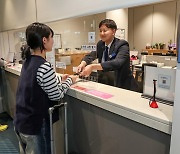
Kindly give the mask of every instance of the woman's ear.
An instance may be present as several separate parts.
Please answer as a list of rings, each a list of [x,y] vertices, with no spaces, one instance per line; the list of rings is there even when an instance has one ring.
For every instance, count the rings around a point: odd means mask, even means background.
[[[43,43],[45,44],[47,41],[46,37],[43,37]]]

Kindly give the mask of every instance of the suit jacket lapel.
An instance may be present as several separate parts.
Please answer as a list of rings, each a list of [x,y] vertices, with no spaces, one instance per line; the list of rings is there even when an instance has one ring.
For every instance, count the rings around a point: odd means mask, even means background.
[[[102,60],[103,55],[105,48],[105,42],[102,42],[100,50],[100,52],[99,51],[96,51],[100,53],[98,53],[100,55],[98,56],[99,58],[99,62],[103,61]],[[116,39],[115,37],[112,43],[109,51],[109,55],[112,55],[113,52],[115,52],[115,43],[116,45],[115,41],[116,43]],[[108,56],[108,61],[110,59]]]
[[[109,55],[112,55],[113,51],[114,53],[115,47],[115,37],[112,43],[109,51]]]
[[[103,55],[105,48],[105,43],[103,41],[101,46],[100,51],[96,51],[100,53],[98,53],[99,55],[99,62],[103,61],[102,60]]]

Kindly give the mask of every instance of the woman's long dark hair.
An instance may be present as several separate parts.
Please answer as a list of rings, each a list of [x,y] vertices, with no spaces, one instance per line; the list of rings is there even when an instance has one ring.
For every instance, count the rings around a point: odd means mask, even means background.
[[[43,42],[43,37],[49,38],[49,37],[51,33],[53,38],[54,33],[52,29],[48,26],[42,23],[36,22],[31,24],[26,28],[26,37],[27,45],[21,48],[22,52],[22,59],[27,59],[31,54],[30,49],[36,50],[35,49],[39,48],[41,51],[45,49]]]

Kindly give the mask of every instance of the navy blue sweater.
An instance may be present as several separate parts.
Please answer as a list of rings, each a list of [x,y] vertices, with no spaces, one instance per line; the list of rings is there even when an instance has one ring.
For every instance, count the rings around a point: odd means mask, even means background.
[[[41,64],[45,63],[47,61],[46,60],[39,56],[31,56],[31,57],[27,59],[24,63],[22,68],[18,86],[16,97],[16,113],[14,121],[15,129],[20,132],[26,134],[31,135],[35,135],[39,133],[41,129],[43,119],[46,118],[48,119],[48,108],[52,105],[49,105],[54,103],[49,100],[48,96],[39,85],[38,86],[36,75],[37,77],[37,71]]]

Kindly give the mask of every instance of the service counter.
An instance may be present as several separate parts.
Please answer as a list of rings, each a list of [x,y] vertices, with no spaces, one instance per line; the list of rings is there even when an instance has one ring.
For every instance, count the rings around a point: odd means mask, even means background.
[[[149,100],[141,97],[141,93],[134,92],[90,81],[84,81],[80,80],[71,87],[63,100],[68,102],[68,142],[69,152],[73,152],[86,154],[107,154],[112,153],[117,154],[121,153],[130,154],[134,153],[145,154],[169,154],[172,123],[172,119],[173,107],[171,106],[159,103],[159,108],[155,109],[149,107]],[[8,97],[11,95],[11,102],[7,98],[6,102],[10,108],[15,108],[15,92],[16,90],[18,77],[20,73],[20,66],[14,66],[5,69],[6,87]],[[63,124],[60,124],[59,129],[55,132],[61,135],[61,140],[56,143],[56,146],[61,147],[63,146],[62,140],[63,134]],[[63,123],[62,117],[59,122]],[[10,112],[10,113],[13,118],[13,112]]]
[[[18,81],[22,65],[18,64],[17,65],[9,67],[3,68],[1,70],[2,80],[1,86],[2,98],[3,110],[8,112],[8,113],[12,118],[14,117],[15,109],[15,104],[16,90],[18,83]]]

